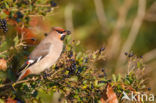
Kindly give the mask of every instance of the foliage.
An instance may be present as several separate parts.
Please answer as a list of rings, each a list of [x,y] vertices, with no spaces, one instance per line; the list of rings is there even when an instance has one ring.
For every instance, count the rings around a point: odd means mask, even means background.
[[[19,100],[26,101],[34,100],[39,102],[45,102],[46,98],[49,96],[53,95],[54,92],[58,92],[62,95],[59,99],[65,98],[66,101],[71,102],[93,102],[91,101],[97,102],[99,101],[104,91],[107,84],[111,84],[115,91],[118,96],[119,100],[121,100],[122,91],[131,92],[129,91],[145,92],[147,87],[146,87],[145,83],[144,78],[138,77],[137,76],[144,73],[144,66],[140,58],[135,57],[129,57],[130,61],[129,62],[129,69],[128,67],[129,72],[124,76],[118,75],[119,76],[113,75],[111,80],[108,78],[104,68],[96,68],[98,67],[94,64],[97,64],[99,60],[105,60],[105,56],[104,53],[103,48],[94,52],[88,51],[86,53],[84,52],[77,51],[79,46],[78,42],[73,41],[70,45],[66,45],[65,49],[57,64],[56,65],[52,67],[52,69],[48,74],[44,73],[42,75],[38,76],[29,77],[21,83],[17,83],[11,88],[11,84],[9,85],[10,89],[8,87],[4,89],[4,87],[1,90],[3,89],[3,92],[0,93],[1,97],[9,98],[10,97],[16,99],[18,98]],[[3,79],[1,86],[6,86],[5,85]]]

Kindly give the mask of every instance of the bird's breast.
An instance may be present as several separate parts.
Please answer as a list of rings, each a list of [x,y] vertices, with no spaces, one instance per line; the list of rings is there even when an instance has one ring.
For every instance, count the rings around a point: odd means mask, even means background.
[[[49,49],[49,53],[42,59],[31,67],[32,73],[35,74],[39,74],[39,73],[44,71],[44,70],[49,68],[56,63],[56,62],[60,56],[63,48],[63,43],[61,44],[62,43],[59,44],[55,43],[57,44],[52,44]]]

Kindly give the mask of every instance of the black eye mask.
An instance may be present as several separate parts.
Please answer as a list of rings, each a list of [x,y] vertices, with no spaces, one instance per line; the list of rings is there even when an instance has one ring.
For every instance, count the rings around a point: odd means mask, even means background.
[[[66,31],[60,31],[56,30],[57,32],[61,34],[65,32]]]

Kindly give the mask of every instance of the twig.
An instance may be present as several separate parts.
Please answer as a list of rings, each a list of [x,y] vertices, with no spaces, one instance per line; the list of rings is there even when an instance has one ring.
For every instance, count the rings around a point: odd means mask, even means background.
[[[35,4],[36,7],[50,7],[50,3],[49,5],[39,4]]]
[[[73,34],[74,29],[73,22],[72,13],[74,6],[73,8],[73,4],[69,3],[71,4],[68,4],[65,8],[64,17],[65,15],[65,24],[67,29],[69,29]]]
[[[9,51],[14,49],[15,47],[17,50],[18,47],[23,46],[25,45],[22,43],[20,43],[14,47],[13,46],[9,48],[9,49],[2,52],[0,52],[0,56],[1,55]]]
[[[144,61],[145,62],[149,62],[151,60],[156,59],[156,49],[154,49],[148,52],[143,55]]]
[[[129,10],[131,6],[133,0],[125,0],[122,6],[120,7],[118,13],[119,11],[119,15],[115,26],[111,37],[108,39],[108,44],[107,48],[108,47],[106,51],[106,54],[110,54],[110,58],[113,57],[115,57],[118,53],[120,49],[120,40],[121,42],[120,37],[121,31],[125,24],[126,17]]]
[[[26,79],[28,80],[24,80],[18,81],[14,83],[1,84],[0,87],[1,88],[7,86],[15,84],[14,85],[14,86],[21,83],[27,82],[32,80],[33,82],[33,79]],[[35,78],[35,80],[36,80],[36,79]]]
[[[104,13],[104,8],[102,0],[94,0],[94,1],[96,12],[97,17],[99,22],[102,27],[102,29],[105,35],[106,33],[107,35],[106,31],[107,33],[106,23],[107,19],[106,21],[105,11]]]
[[[124,52],[129,52],[132,46],[135,41],[137,36],[142,23],[144,18],[146,7],[146,0],[139,0],[138,6],[138,10],[136,18],[135,18],[133,23],[128,37],[125,43],[124,44],[118,59],[117,66],[118,68],[119,65],[124,63],[126,59],[126,56],[124,56]]]
[[[14,49],[15,48],[16,49],[21,46],[25,46],[24,42],[23,41],[23,34],[24,36],[23,32],[22,35],[18,44],[14,46],[11,46],[9,49],[2,52],[0,52],[0,56],[1,55],[9,51]]]
[[[154,2],[149,9],[148,9],[144,19],[151,22],[155,22],[156,20],[156,2]]]
[[[0,87],[0,88],[11,85],[14,86],[18,84],[24,83],[30,81],[35,81],[39,78],[30,78],[30,79],[18,81],[14,83],[1,84]],[[58,70],[54,72],[51,76],[51,78],[53,78],[55,74],[56,74],[60,71],[62,70]]]

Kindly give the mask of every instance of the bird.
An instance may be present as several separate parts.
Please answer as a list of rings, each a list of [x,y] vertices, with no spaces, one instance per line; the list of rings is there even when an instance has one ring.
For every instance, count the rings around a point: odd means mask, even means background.
[[[24,79],[26,77],[31,74],[39,74],[44,71],[48,69],[53,65],[56,63],[62,52],[63,48],[63,41],[66,35],[68,35],[72,33],[68,30],[64,30],[63,28],[57,27],[53,27],[49,33],[47,33],[47,35],[36,47],[30,54],[28,57],[28,60],[20,67],[23,69],[20,73],[19,77],[18,77],[17,81]]]

